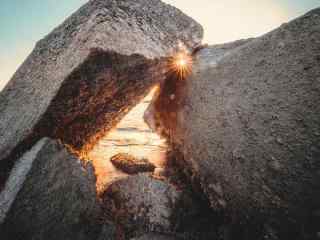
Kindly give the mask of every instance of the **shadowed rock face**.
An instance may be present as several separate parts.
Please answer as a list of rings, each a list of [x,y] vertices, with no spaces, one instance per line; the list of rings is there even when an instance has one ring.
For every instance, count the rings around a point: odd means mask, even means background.
[[[189,167],[191,173],[189,177],[198,180],[203,191],[210,200],[212,207],[218,211],[223,211],[230,216],[235,224],[243,223],[242,231],[236,233],[237,239],[261,239],[265,237],[269,239],[310,239],[316,237],[316,225],[319,221],[320,197],[320,39],[320,9],[316,9],[302,17],[287,24],[266,35],[248,42],[239,42],[225,45],[213,46],[200,51],[194,58],[193,73],[181,83],[173,84],[170,77],[163,87],[159,96],[149,110],[154,112],[154,119],[148,121],[170,138],[173,146],[183,153],[185,167]],[[175,93],[180,102],[168,100],[170,95]],[[164,89],[173,89],[169,94]]]
[[[175,8],[165,4],[158,0],[139,0],[135,1],[121,0],[91,0],[45,38],[38,42],[34,50],[18,70],[0,95],[0,161],[2,178],[14,160],[43,136],[48,136],[61,139],[65,143],[77,150],[87,149],[106,131],[110,130],[119,119],[147,93],[152,85],[162,80],[162,73],[167,69],[164,58],[171,55],[180,43],[190,48],[199,44],[202,37],[202,29],[200,25]]]
[[[150,233],[152,234],[146,234],[136,238],[132,238],[131,240],[178,240],[183,238],[181,238],[173,237],[169,235],[170,236],[166,235],[154,234]]]
[[[102,196],[104,206],[106,211],[110,211],[115,221],[122,230],[124,235],[124,239],[130,239],[130,237],[138,236],[144,233],[152,232],[169,233],[177,236],[176,232],[185,219],[195,214],[198,209],[193,200],[188,193],[172,185],[165,181],[153,178],[150,174],[142,173],[136,175],[132,175],[116,181],[108,186]],[[191,228],[183,230],[191,232]]]
[[[60,144],[50,139],[44,138],[37,143],[32,149],[24,154],[16,163],[12,171],[4,189],[0,195],[0,231],[1,239],[7,240],[16,239],[31,239],[35,240],[50,239],[96,239],[101,230],[101,225],[100,221],[101,209],[96,196],[95,183],[95,178],[93,168],[90,164],[85,165],[72,155]],[[106,226],[104,231],[105,239],[112,239],[112,225]]]

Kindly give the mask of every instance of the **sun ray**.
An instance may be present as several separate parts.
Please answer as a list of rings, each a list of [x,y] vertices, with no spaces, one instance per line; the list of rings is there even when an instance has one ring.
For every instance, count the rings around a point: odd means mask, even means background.
[[[187,75],[188,75],[191,73],[192,69],[192,58],[190,54],[187,51],[183,50],[179,52],[171,59],[171,61],[169,66],[169,70],[174,72],[178,75],[180,79],[185,79]]]

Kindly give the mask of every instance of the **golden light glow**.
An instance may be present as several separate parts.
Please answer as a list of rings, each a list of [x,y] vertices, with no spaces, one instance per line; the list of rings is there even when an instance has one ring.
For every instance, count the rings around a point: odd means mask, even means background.
[[[178,62],[178,65],[182,68],[184,68],[186,65],[186,61],[184,59],[180,59]]]
[[[192,58],[188,52],[186,51],[182,51],[180,52],[174,56],[170,65],[170,70],[175,72],[178,74],[179,78],[184,79],[187,75],[191,73],[192,67]]]
[[[163,168],[165,164],[167,148],[166,140],[162,138],[157,134],[151,130],[144,120],[143,116],[153,97],[159,89],[159,86],[155,86],[143,100],[136,106],[118,123],[116,127],[100,140],[88,154],[87,158],[92,160],[93,166],[94,164],[97,180],[97,189],[99,193],[103,190],[106,185],[116,179],[127,176],[126,174],[115,168],[110,161],[111,157],[119,153],[126,153],[138,158],[146,158],[158,168]]]

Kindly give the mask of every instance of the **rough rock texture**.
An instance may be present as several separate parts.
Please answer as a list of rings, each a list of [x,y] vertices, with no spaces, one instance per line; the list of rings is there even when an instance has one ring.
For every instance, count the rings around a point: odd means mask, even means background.
[[[246,42],[240,42],[224,45],[214,46],[200,51],[194,59],[193,74],[183,81],[176,81],[170,76],[150,110],[155,112],[151,125],[157,128],[164,134],[170,137],[172,144],[183,154],[184,162],[183,167],[191,169],[189,177],[198,182],[215,210],[225,212],[239,228],[234,234],[234,239],[314,239],[319,231],[320,187],[320,8],[315,10],[259,38]],[[176,94],[176,101],[170,101],[170,94]]]
[[[111,209],[111,213],[114,217],[115,221],[122,230],[124,235],[124,239],[129,239],[140,234],[152,231],[163,232],[173,232],[178,229],[179,225],[185,218],[194,213],[196,206],[194,206],[192,200],[189,195],[164,181],[155,179],[147,174],[137,174],[117,181],[108,186],[102,197],[103,203],[107,210]]]
[[[105,221],[104,222],[102,229],[97,240],[118,240],[117,237],[117,231],[115,225],[109,222]]]
[[[7,173],[11,163],[43,136],[60,139],[77,150],[87,149],[106,131],[110,130],[128,110],[136,104],[149,91],[153,84],[162,80],[162,73],[166,67],[162,58],[170,56],[180,43],[190,48],[199,44],[202,37],[202,29],[200,25],[175,8],[163,3],[159,0],[91,0],[46,37],[38,42],[34,50],[18,70],[0,95],[0,162],[2,174]]]
[[[29,151],[24,154],[16,163],[12,171],[4,189],[0,195],[0,233],[1,239],[18,240],[68,239],[72,240],[77,239],[96,239],[101,230],[101,225],[99,221],[101,210],[96,196],[94,171],[91,165],[83,165],[76,157],[72,155],[60,144],[47,138],[43,138]]]
[[[155,168],[155,165],[150,162],[146,159],[138,159],[128,154],[122,153],[120,153],[110,158],[111,163],[115,166],[115,167],[128,174],[136,174],[142,172],[153,172]]]
[[[153,233],[148,233],[150,234],[146,234],[136,238],[132,238],[131,240],[178,240],[179,238],[174,237],[166,235],[155,234]]]

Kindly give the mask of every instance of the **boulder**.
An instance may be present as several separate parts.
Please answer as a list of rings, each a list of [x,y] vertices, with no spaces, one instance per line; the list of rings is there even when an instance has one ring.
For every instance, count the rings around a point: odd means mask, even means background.
[[[163,73],[167,68],[165,58],[171,56],[177,49],[179,45],[190,49],[199,44],[202,38],[202,27],[197,23],[177,9],[158,0],[91,0],[43,39],[37,43],[33,51],[17,71],[4,89],[0,94],[0,176],[2,185],[14,161],[44,136],[62,140],[64,144],[70,145],[74,150],[86,152],[103,135],[108,131],[134,106],[148,93],[154,85],[163,79]]]
[[[107,211],[111,210],[111,214],[114,218],[114,220],[122,230],[125,240],[152,231],[156,231],[161,233],[174,232],[178,229],[181,222],[190,215],[194,214],[196,207],[193,203],[192,199],[188,193],[178,189],[174,186],[164,181],[152,178],[150,174],[143,173],[135,175],[132,175],[114,182],[108,186],[102,196],[103,204]]]
[[[0,196],[0,233],[1,239],[8,240],[15,239],[34,240],[53,239],[88,240],[96,239],[101,230],[100,217],[101,213],[101,209],[97,199],[95,185],[95,177],[93,169],[91,165],[82,163],[78,158],[70,154],[60,143],[47,138],[43,138],[29,151],[24,154],[16,163],[11,171],[10,176]],[[110,237],[105,239],[112,239],[112,231],[109,231]]]
[[[135,157],[128,154],[122,153],[120,153],[110,158],[111,163],[115,166],[115,167],[128,174],[136,174],[142,172],[152,172],[156,169],[155,165],[150,162],[146,159],[142,158],[142,159],[135,158]]]
[[[150,125],[157,129],[171,140],[171,146],[183,155],[180,162],[184,169],[188,168],[191,173],[187,176],[197,183],[210,201],[212,208],[223,213],[231,219],[235,226],[233,239],[315,239],[319,230],[319,215],[316,214],[320,208],[320,7],[295,20],[259,38],[229,44],[214,46],[201,50],[194,56],[192,75],[182,80],[169,76],[161,88],[161,92],[149,110]],[[173,93],[175,97],[174,102],[169,99]]]

